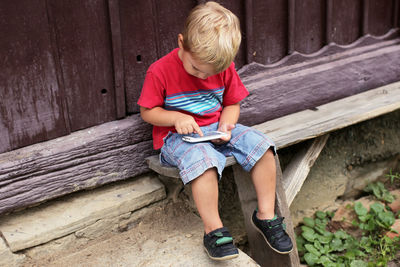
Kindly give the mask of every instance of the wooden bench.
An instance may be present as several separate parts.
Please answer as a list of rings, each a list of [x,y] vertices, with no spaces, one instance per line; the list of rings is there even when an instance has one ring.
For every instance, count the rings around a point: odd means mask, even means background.
[[[288,232],[295,241],[293,227],[290,217],[289,207],[305,180],[313,164],[326,143],[330,132],[400,109],[400,81],[391,84],[348,97],[323,105],[311,110],[306,110],[292,114],[257,125],[252,127],[266,134],[276,142],[277,150],[306,140],[315,138],[308,147],[298,152],[282,173],[279,162],[278,156],[276,157],[277,165],[276,208],[277,215],[285,217]],[[256,195],[249,174],[238,165],[233,157],[227,157],[226,167],[233,166],[234,179],[237,186],[242,210],[245,220],[245,226],[247,233],[251,252],[254,259],[263,266],[299,266],[299,259],[296,244],[292,253],[288,255],[281,255],[274,252],[266,246],[265,242],[259,233],[254,230],[250,223],[250,216],[256,206]],[[157,156],[150,156],[146,160],[150,168],[159,174],[161,179],[176,179],[175,187],[169,187],[175,200],[183,187],[181,182],[178,169],[161,165]]]

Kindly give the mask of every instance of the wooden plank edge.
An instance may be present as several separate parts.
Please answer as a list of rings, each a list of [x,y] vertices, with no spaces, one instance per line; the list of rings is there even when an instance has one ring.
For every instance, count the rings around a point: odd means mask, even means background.
[[[298,152],[283,172],[283,185],[288,205],[290,206],[298,192],[299,192],[311,169],[311,168],[320,154],[326,143],[329,137],[329,134],[327,134],[316,138],[308,147],[303,149]]]

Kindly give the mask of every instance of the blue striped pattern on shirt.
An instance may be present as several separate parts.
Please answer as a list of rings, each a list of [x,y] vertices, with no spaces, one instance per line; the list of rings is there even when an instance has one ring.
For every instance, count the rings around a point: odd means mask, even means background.
[[[219,88],[204,90],[191,91],[174,94],[167,96],[165,102],[165,108],[169,110],[183,110],[195,114],[202,115],[215,112],[217,110],[221,107],[223,97],[224,87]]]

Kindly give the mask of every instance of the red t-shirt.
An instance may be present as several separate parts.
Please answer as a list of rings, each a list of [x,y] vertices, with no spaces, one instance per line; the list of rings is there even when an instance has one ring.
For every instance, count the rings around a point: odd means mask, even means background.
[[[189,74],[184,69],[183,64],[178,55],[179,47],[152,64],[148,69],[140,97],[138,101],[139,105],[146,108],[162,107],[167,110],[176,110],[192,116],[199,126],[205,126],[219,121],[220,115],[224,106],[235,104],[239,102],[249,94],[247,90],[241,81],[237,73],[233,61],[228,69],[218,74],[211,76],[204,80],[200,79]],[[160,149],[163,145],[163,138],[167,135],[169,131],[176,132],[175,127],[165,127],[153,126],[153,143],[154,149]]]

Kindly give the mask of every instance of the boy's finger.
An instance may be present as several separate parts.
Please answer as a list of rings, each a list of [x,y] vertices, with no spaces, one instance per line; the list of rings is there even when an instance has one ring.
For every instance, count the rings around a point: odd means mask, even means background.
[[[235,125],[233,124],[229,124],[226,126],[226,130],[229,131],[233,130],[235,127]]]
[[[201,136],[202,137],[204,135],[201,130],[199,126],[196,124],[195,123],[194,128],[195,132]]]

